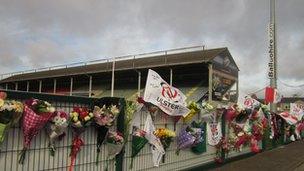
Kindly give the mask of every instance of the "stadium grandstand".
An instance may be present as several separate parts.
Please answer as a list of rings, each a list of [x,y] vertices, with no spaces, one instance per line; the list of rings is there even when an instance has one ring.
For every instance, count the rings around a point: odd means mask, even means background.
[[[153,69],[163,77],[167,82],[180,89],[187,97],[187,101],[197,101],[208,97],[217,100],[228,100],[235,101],[238,95],[238,68],[229,51],[228,48],[205,49],[204,46],[197,46],[170,50],[112,58],[113,59],[100,60],[77,63],[69,65],[63,65],[14,73],[2,74],[0,84],[2,89],[20,91],[58,94],[76,96],[103,97],[110,96],[113,82],[114,94],[115,97],[123,97],[130,100],[138,96],[143,95],[148,69]],[[113,68],[115,76],[112,77]]]

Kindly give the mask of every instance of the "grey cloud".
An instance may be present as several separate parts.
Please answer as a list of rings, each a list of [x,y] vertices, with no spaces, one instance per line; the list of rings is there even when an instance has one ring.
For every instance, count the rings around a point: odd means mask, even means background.
[[[5,26],[0,28],[0,60],[15,68],[24,68],[29,69],[34,67],[73,62],[122,55],[195,45],[205,45],[209,48],[227,46],[237,62],[241,70],[240,88],[248,92],[253,91],[264,86],[268,83],[266,72],[268,59],[267,28],[269,20],[269,2],[264,0],[232,0],[228,1],[216,0],[200,0],[184,1],[180,0],[152,1],[143,1],[139,0],[131,1],[99,1],[95,0],[83,1],[66,0],[62,1],[42,1],[38,0],[22,1],[0,0],[1,4],[0,11],[0,21],[4,21]],[[304,1],[300,0],[287,1],[277,0],[277,20],[279,75],[281,79],[287,81],[291,79],[304,82],[302,67],[299,62],[304,54],[303,46],[304,40],[304,13],[302,9]],[[1,73],[6,71],[9,67],[0,69]]]

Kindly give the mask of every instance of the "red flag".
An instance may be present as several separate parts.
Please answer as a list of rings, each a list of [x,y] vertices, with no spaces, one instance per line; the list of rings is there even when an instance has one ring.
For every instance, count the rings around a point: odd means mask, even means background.
[[[270,103],[274,103],[276,100],[276,93],[277,95],[276,89],[275,89],[272,87],[266,87],[265,90],[265,102],[266,104]]]

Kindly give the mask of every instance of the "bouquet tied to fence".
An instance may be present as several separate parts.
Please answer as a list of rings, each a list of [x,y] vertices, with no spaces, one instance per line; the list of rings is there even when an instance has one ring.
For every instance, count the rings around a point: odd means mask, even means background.
[[[49,102],[41,100],[35,99],[30,99],[25,102],[24,109],[24,114],[22,124],[24,139],[23,141],[24,145],[23,149],[20,154],[19,163],[23,164],[25,157],[26,152],[27,150],[30,146],[31,141],[54,115],[55,109]]]
[[[50,153],[53,157],[56,150],[55,143],[56,140],[61,140],[66,134],[67,127],[68,125],[68,116],[65,112],[61,111],[57,111],[53,114],[55,115],[52,119],[47,125],[47,134],[49,138],[49,147]]]
[[[148,141],[145,137],[146,133],[145,131],[140,129],[136,127],[133,127],[132,140],[132,148],[131,161],[130,168],[134,167],[133,166],[133,160],[134,158],[148,142]]]
[[[177,137],[176,136],[175,132],[170,130],[166,128],[159,128],[154,131],[155,136],[159,138],[164,148],[164,150],[168,149],[170,146],[171,142],[173,142],[173,138]]]
[[[124,139],[122,133],[121,133],[117,131],[115,132],[109,131],[107,135],[106,142],[108,151],[107,162],[106,171],[108,168],[108,164],[109,160],[110,160],[114,159],[116,155],[120,153],[124,145]]]
[[[80,138],[80,134],[84,132],[89,125],[90,125],[93,120],[93,113],[89,111],[86,107],[74,107],[72,112],[70,114],[70,120],[73,131],[73,139],[72,143],[70,156],[71,158],[71,162],[69,168],[70,171],[74,170],[73,169],[77,154],[80,150],[81,148],[84,144],[83,140]]]
[[[98,164],[99,160],[99,155],[101,150],[101,146],[103,143],[108,133],[109,129],[114,123],[120,111],[116,105],[109,105],[108,107],[105,105],[104,104],[102,108],[95,106],[94,107],[93,113],[96,125],[97,135],[97,149],[96,164]]]
[[[3,142],[8,130],[18,122],[22,115],[23,109],[23,104],[20,102],[13,100],[5,100],[6,96],[7,95],[3,92],[0,93],[4,94],[2,96],[2,98],[0,98],[0,144]]]

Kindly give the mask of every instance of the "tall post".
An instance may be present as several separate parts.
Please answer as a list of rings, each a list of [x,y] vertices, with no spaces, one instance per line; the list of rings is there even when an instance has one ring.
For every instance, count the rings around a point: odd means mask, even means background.
[[[72,96],[73,88],[73,77],[71,77],[70,80],[70,96]]]
[[[114,73],[115,69],[115,57],[113,58],[112,67],[112,74],[111,89],[111,97],[115,96],[114,95],[114,87],[115,77]]]
[[[43,92],[42,91],[42,80],[39,80],[39,93]]]
[[[53,94],[56,94],[57,84],[57,79],[54,79],[53,87],[54,85],[53,90]]]
[[[140,97],[141,83],[141,72],[140,71],[136,72],[138,73],[138,97]]]
[[[209,78],[208,83],[208,101],[211,102],[212,100],[212,89],[213,85],[212,80],[213,72],[212,63],[209,63],[208,66],[208,80]]]
[[[276,50],[277,52],[276,45],[276,38],[275,19],[275,0],[270,0],[270,15],[269,34],[269,59],[268,68],[269,66],[268,76],[270,80],[270,86],[275,89],[277,88],[277,63]],[[270,109],[272,112],[276,112],[277,108],[276,106],[276,102],[272,103],[270,103]]]
[[[5,89],[8,90],[8,83],[6,83],[6,85]]]
[[[92,93],[92,76],[89,76],[89,97],[91,97]]]
[[[30,83],[31,82],[27,81],[26,91],[29,92],[30,84]]]
[[[172,86],[173,78],[173,71],[171,67],[170,69],[170,86]]]

